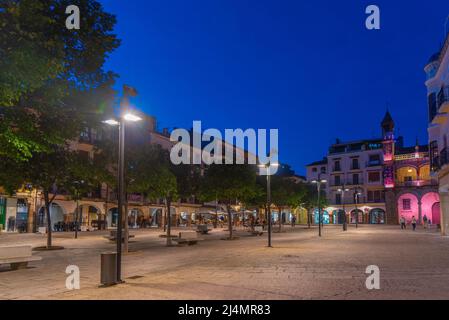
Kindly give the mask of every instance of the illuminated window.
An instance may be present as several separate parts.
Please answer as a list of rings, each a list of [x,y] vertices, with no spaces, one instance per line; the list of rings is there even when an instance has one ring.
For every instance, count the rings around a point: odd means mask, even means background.
[[[368,182],[371,183],[376,182],[380,182],[381,177],[380,172],[369,172],[368,175]]]

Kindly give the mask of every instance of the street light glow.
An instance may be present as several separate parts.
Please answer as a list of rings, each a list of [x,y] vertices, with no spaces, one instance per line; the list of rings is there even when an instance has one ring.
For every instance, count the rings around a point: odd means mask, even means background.
[[[103,121],[103,123],[113,126],[115,126],[119,125],[119,122],[117,120],[113,119],[108,119],[110,120]]]
[[[137,122],[142,120],[143,119],[138,116],[130,113],[128,113],[124,115],[124,119],[131,122]]]
[[[275,163],[271,164],[259,164],[258,167],[261,168],[277,167],[281,166],[278,164],[280,163]]]

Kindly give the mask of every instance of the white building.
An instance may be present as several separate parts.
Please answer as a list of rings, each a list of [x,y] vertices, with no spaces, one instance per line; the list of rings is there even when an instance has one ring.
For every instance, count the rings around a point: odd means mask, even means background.
[[[425,83],[427,88],[429,119],[429,125],[428,129],[429,137],[429,149],[431,161],[432,176],[439,179],[439,191],[441,202],[441,230],[443,235],[449,235],[449,161],[448,154],[449,114],[449,33],[444,44],[440,51],[432,56],[425,68],[427,79]]]

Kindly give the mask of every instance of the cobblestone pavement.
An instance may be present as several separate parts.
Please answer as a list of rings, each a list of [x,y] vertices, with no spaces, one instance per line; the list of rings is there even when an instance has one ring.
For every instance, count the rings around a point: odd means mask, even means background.
[[[392,226],[361,226],[357,230],[352,226],[345,234],[338,226],[325,226],[323,238],[317,237],[317,228],[295,227],[285,227],[286,232],[273,234],[273,248],[266,248],[266,237],[253,237],[242,231],[237,232],[241,239],[233,241],[220,240],[226,233],[222,230],[214,230],[211,235],[202,236],[204,240],[197,245],[188,247],[164,247],[165,239],[158,237],[162,232],[158,230],[132,231],[136,236],[130,245],[131,253],[123,257],[124,284],[108,288],[99,288],[100,274],[100,252],[114,250],[114,244],[103,238],[105,233],[85,233],[76,241],[71,234],[57,234],[54,238],[54,244],[64,246],[66,250],[34,253],[43,257],[43,261],[33,262],[26,270],[10,271],[8,266],[0,266],[0,299],[227,299],[436,299],[449,299],[449,238],[442,237],[435,231],[402,231]],[[45,236],[30,234],[0,234],[0,245],[25,244],[40,246],[45,243]],[[77,265],[81,272],[81,290],[70,291],[65,288],[66,277],[65,270],[68,265]],[[365,286],[366,275],[365,270],[368,265],[378,265],[381,273],[381,290],[367,290]]]

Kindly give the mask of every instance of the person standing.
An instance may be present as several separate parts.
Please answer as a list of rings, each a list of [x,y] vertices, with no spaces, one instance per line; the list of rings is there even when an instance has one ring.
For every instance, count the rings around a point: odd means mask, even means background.
[[[427,229],[428,225],[428,219],[426,215],[424,215],[423,220],[424,225],[424,229]]]
[[[296,218],[293,214],[291,221],[291,223],[292,227],[295,227],[296,223]]]
[[[406,222],[404,216],[401,216],[400,220],[401,230],[405,230],[406,228]]]
[[[415,216],[413,216],[412,219],[412,223],[413,231],[417,230],[416,229],[416,226],[417,222]]]

